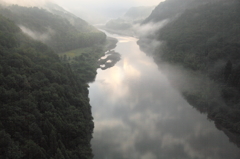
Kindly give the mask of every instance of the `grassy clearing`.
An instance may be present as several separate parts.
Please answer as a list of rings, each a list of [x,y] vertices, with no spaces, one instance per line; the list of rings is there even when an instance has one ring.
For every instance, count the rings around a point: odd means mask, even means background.
[[[91,53],[93,49],[93,47],[88,47],[84,48],[81,48],[73,50],[72,50],[65,52],[59,54],[59,56],[61,56],[65,55],[71,58],[78,56],[79,56],[84,53]]]
[[[102,48],[102,51],[100,52],[106,52],[108,50],[112,49],[116,47],[116,43],[118,42],[117,39],[108,37],[105,44],[106,45],[100,46],[97,45],[92,47],[79,48],[74,50],[66,51],[68,52],[58,53],[60,54],[58,55],[63,57],[65,54],[68,58],[72,58],[71,59],[75,57],[79,56],[85,53],[87,54],[91,54],[91,53],[95,52],[96,48]],[[101,54],[105,55],[102,53],[101,53]]]

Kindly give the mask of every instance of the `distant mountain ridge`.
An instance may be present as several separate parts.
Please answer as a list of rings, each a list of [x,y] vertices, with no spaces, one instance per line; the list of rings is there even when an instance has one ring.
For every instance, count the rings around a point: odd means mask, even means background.
[[[141,6],[137,7],[133,7],[131,8],[124,14],[123,19],[125,19],[133,21],[137,21],[142,20],[148,17],[151,13],[155,7],[156,6],[149,6],[151,7],[145,6]]]
[[[25,33],[34,38],[46,44],[52,48],[57,52],[63,52],[83,47],[92,46],[90,45],[104,43],[106,39],[106,35],[102,32],[99,31],[94,27],[89,24],[83,20],[68,12],[59,6],[54,4],[49,4],[44,7],[48,9],[46,9],[35,7],[25,7],[14,5],[3,7],[2,6],[0,10],[0,14],[8,18],[13,21],[21,27]],[[37,39],[42,35],[45,37],[42,39]]]
[[[107,22],[103,28],[104,29],[110,32],[114,32],[120,34],[126,35],[135,36],[135,27],[139,25],[142,21],[150,15],[155,6],[140,6],[138,7],[133,7],[128,10],[124,15],[116,19],[112,19]]]

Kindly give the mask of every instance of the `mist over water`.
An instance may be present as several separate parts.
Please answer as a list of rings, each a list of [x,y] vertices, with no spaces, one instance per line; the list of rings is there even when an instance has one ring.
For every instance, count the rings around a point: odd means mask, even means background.
[[[112,35],[120,41],[114,51],[121,53],[122,60],[113,67],[106,70],[99,70],[95,82],[90,85],[90,104],[91,102],[95,126],[92,143],[93,152],[96,159],[103,159],[107,158],[114,159],[158,159],[162,158],[171,159],[225,159],[227,158],[236,159],[240,157],[240,151],[234,144],[230,143],[224,133],[218,130],[215,126],[213,122],[208,121],[206,115],[201,114],[191,107],[174,88],[170,84],[167,78],[161,72],[153,60],[140,50],[135,38]]]
[[[216,99],[215,105],[226,104],[220,99],[219,88],[206,76],[193,72],[187,71],[181,67],[162,63],[160,59],[154,60],[148,56],[161,47],[164,42],[151,39],[157,39],[156,33],[163,27],[171,21],[171,18],[165,19],[157,23],[151,22],[144,25],[138,24],[133,25],[133,32],[139,36],[144,38],[141,50],[137,44],[138,39],[132,37],[122,36],[114,34],[107,34],[118,39],[118,43],[115,52],[121,54],[121,60],[113,67],[105,69],[107,70],[98,69],[96,81],[90,84],[89,93],[90,101],[95,125],[92,143],[93,152],[96,159],[203,159],[240,159],[240,151],[229,139],[223,132],[218,130],[212,121],[207,120],[207,116],[199,112],[186,102],[179,91],[184,92],[190,92],[198,95],[207,101],[211,101],[208,99]],[[33,7],[33,6],[44,7],[49,2],[57,1],[68,10],[75,9],[75,13],[84,12],[78,8],[84,8],[88,11],[92,4],[97,4],[98,2],[91,0],[83,2],[83,1],[70,0],[72,4],[66,5],[69,1],[59,0],[0,0],[0,4],[18,4],[22,6]],[[133,6],[144,1],[138,0],[129,1],[129,4],[120,6],[121,2],[110,1],[116,5],[110,5],[108,0],[102,0],[106,3],[101,3],[101,6],[106,6],[105,11],[98,16],[103,16],[107,19],[120,15],[131,5]],[[19,24],[20,29],[26,34],[36,40],[46,43],[50,41],[52,36],[56,34],[57,29],[45,26],[46,32],[39,32],[32,30],[26,26]],[[91,15],[101,13],[98,9],[100,5],[96,5],[91,9],[99,12],[91,14],[90,17],[94,17],[94,21],[100,17]],[[225,61],[219,61],[215,67],[218,68],[225,66]],[[76,6],[80,4],[85,4],[80,7]],[[115,8],[121,7],[118,11]],[[155,62],[159,62],[157,66]]]

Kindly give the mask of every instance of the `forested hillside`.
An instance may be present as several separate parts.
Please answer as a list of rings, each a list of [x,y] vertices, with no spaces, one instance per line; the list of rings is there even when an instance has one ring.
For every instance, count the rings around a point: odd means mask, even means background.
[[[87,47],[92,46],[95,44],[100,44],[105,43],[106,35],[87,23],[83,20],[75,16],[56,5],[52,4],[53,5],[48,5],[46,9],[43,9],[35,7],[24,7],[15,5],[9,6],[0,7],[0,14],[8,18],[13,21],[21,28],[23,32],[29,36],[46,44],[57,52],[63,52],[79,48]]]
[[[88,159],[93,157],[90,144],[92,136],[93,128],[93,124],[91,112],[91,107],[89,104],[88,91],[86,81],[89,79],[84,79],[83,74],[86,72],[81,72],[77,75],[70,67],[67,63],[62,63],[57,55],[49,47],[42,43],[31,39],[23,34],[20,28],[11,21],[0,15],[0,99],[0,158],[5,159],[78,159]],[[37,23],[30,23],[25,16],[34,17],[34,10],[33,13],[23,16],[21,22],[25,22],[26,26],[44,30],[45,28]],[[17,16],[8,10],[3,11],[9,14],[8,18]],[[32,10],[27,8],[21,8],[17,6],[13,6],[17,9]],[[43,11],[38,9],[40,17]],[[84,82],[80,82],[79,76],[81,76]],[[43,19],[34,18],[38,21],[44,20],[45,16]],[[51,17],[45,22],[53,20]]]
[[[154,7],[141,6],[139,7],[133,7],[128,10],[124,15],[116,19],[112,19],[108,21],[105,25],[106,26],[102,26],[103,29],[108,31],[111,32],[117,33],[121,35],[123,35],[136,36],[135,29],[145,18],[149,16],[154,8]]]
[[[123,18],[126,19],[137,22],[138,21],[144,20],[145,18],[149,16],[155,7],[153,6],[148,7],[146,6],[140,6],[138,7],[133,7],[128,10],[124,15]]]
[[[216,99],[206,98],[204,94],[195,94],[192,92],[188,92],[182,91],[185,98],[196,108],[202,112],[206,112],[209,118],[215,121],[218,126],[235,133],[240,133],[240,75],[239,77],[240,64],[240,2],[236,0],[227,1],[217,0],[212,0],[207,3],[204,1],[192,1],[183,11],[182,9],[182,5],[171,8],[171,4],[168,11],[160,10],[173,0],[168,0],[158,6],[153,13],[146,21],[147,22],[151,20],[157,22],[165,19],[166,18],[170,18],[170,22],[162,28],[157,31],[156,36],[153,40],[162,41],[161,47],[158,47],[153,56],[157,62],[167,62],[173,65],[182,66],[186,69],[192,72],[199,72],[203,75],[209,77],[211,81],[217,84],[219,88],[223,103],[219,105],[216,101]],[[173,19],[166,15],[174,13],[176,15]],[[205,88],[209,94],[213,93],[211,89]],[[177,10],[181,10],[180,12],[175,12]],[[164,11],[164,15],[160,15]],[[159,12],[159,17],[156,16]],[[180,2],[185,2],[185,0]]]
[[[197,5],[200,3],[202,3],[207,0],[197,0],[199,1],[193,0],[167,0],[165,1],[160,3],[153,11],[150,16],[143,21],[143,24],[151,22],[158,22],[165,19],[170,18],[176,17],[177,16],[183,12],[188,7]]]

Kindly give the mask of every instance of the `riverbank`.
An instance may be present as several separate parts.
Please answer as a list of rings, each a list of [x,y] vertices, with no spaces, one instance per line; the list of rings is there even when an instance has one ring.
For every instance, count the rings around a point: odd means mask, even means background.
[[[113,37],[117,37],[119,41],[116,48],[114,50],[121,55],[121,60],[115,66],[105,70],[98,69],[98,73],[95,82],[91,83],[89,89],[89,94],[95,125],[92,143],[93,151],[95,155],[95,159],[110,158],[124,158],[128,159],[145,157],[148,158],[182,158],[187,159],[194,158],[204,158],[223,159],[227,158],[236,159],[240,157],[239,149],[229,142],[229,138],[216,128],[213,122],[209,121],[206,116],[200,113],[191,107],[175,88],[173,88],[170,82],[154,62],[153,59],[140,50],[136,38],[129,37],[112,34]]]
[[[183,78],[176,77],[174,82],[172,82],[173,86],[177,85],[176,89],[180,91],[184,97],[191,105],[202,113],[206,113],[209,119],[214,121],[215,124],[232,133],[240,135],[240,78],[239,74],[240,66],[240,60],[239,53],[240,49],[239,38],[239,32],[234,26],[239,25],[239,20],[238,16],[239,12],[239,2],[235,1],[229,2],[221,2],[211,3],[187,10],[176,19],[157,31],[156,34],[158,36],[152,38],[142,39],[139,43],[143,48],[155,41],[159,42],[150,55],[154,57],[155,62],[161,67],[161,63],[166,63],[177,68],[180,67],[179,72],[190,72]],[[194,81],[188,82],[193,86],[189,89],[183,88],[185,82],[188,78],[196,77]],[[205,77],[203,82],[199,82],[198,76]],[[220,15],[224,9],[225,15]],[[231,138],[231,135],[226,134]]]

